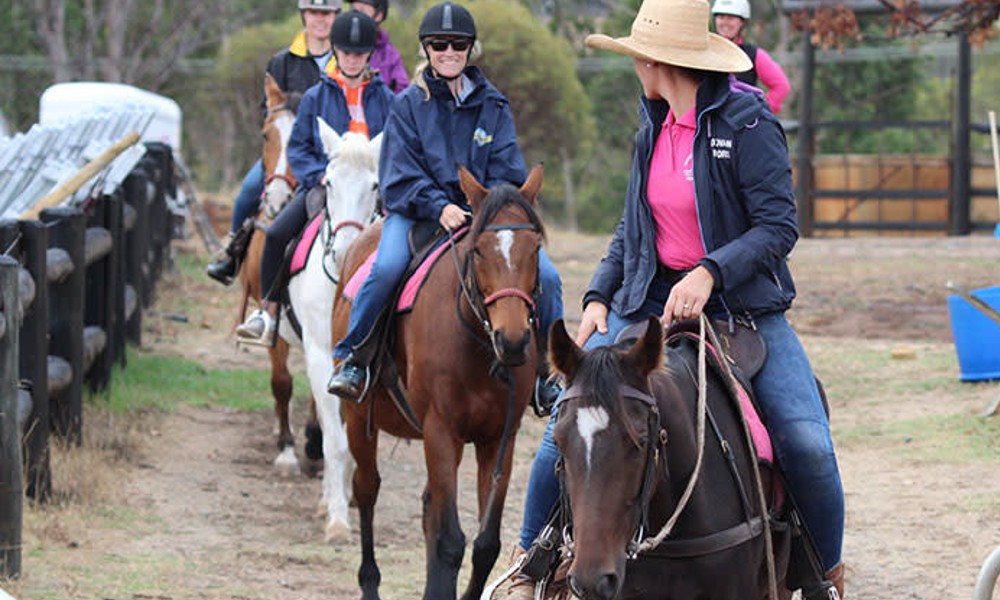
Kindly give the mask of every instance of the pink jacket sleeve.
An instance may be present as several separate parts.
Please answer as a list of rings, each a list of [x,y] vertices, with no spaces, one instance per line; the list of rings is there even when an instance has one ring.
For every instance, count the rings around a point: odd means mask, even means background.
[[[767,90],[766,99],[772,111],[776,116],[780,111],[784,100],[790,90],[790,85],[787,77],[780,65],[762,48],[758,48],[754,66],[760,81]]]

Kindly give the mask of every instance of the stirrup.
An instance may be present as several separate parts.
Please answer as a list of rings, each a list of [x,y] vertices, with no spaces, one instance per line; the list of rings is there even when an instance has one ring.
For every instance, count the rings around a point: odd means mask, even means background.
[[[237,343],[260,346],[271,348],[275,346],[277,338],[277,320],[271,316],[264,309],[256,309],[241,325],[236,328]],[[258,332],[255,327],[252,329],[254,320],[262,321],[262,329]]]

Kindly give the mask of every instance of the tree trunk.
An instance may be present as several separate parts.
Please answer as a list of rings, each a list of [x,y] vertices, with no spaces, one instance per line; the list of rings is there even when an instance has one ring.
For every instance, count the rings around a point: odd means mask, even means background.
[[[572,158],[567,148],[564,145],[561,149],[562,161],[562,170],[564,193],[566,225],[570,230],[576,232],[578,228],[575,193],[573,185],[572,174]]]
[[[30,8],[33,14],[36,25],[36,31],[41,39],[51,66],[53,80],[57,83],[70,81],[73,71],[69,63],[69,56],[66,45],[65,16],[65,0],[31,0]]]

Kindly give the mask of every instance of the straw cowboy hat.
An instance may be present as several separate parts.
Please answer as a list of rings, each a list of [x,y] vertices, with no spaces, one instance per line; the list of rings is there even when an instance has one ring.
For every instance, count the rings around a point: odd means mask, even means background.
[[[644,60],[709,71],[726,72],[744,72],[753,66],[745,52],[735,44],[720,35],[708,31],[710,7],[706,0],[644,0],[632,25],[631,34],[626,37],[615,38],[602,34],[589,34],[585,41],[587,46],[611,51]]]

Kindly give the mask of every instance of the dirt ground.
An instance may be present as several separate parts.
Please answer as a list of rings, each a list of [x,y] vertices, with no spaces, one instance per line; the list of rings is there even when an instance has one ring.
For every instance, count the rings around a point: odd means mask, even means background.
[[[846,561],[849,598],[931,600],[969,598],[981,562],[1000,541],[1000,443],[983,458],[945,458],[923,451],[919,441],[892,434],[892,423],[924,417],[977,414],[1000,392],[996,384],[959,384],[946,307],[945,281],[952,280],[973,289],[1000,284],[1000,241],[991,237],[801,240],[791,259],[800,294],[790,317],[802,336],[820,376],[829,383],[835,436],[847,499]],[[194,599],[305,599],[358,597],[355,572],[359,563],[356,515],[352,542],[337,546],[323,544],[322,520],[316,513],[320,482],[307,477],[281,478],[270,470],[275,453],[272,415],[183,405],[178,411],[149,417],[133,455],[116,463],[114,488],[99,507],[73,505],[31,510],[25,530],[24,576],[1,586],[19,598]],[[236,350],[230,334],[237,293],[207,281],[170,274],[160,287],[161,300],[147,321],[143,352],[180,354],[214,369],[267,366],[263,351]],[[423,540],[420,528],[420,497],[424,473],[420,443],[383,438],[381,454],[383,484],[376,516],[376,550],[382,571],[384,599],[419,598],[423,588]],[[549,252],[563,275],[568,318],[578,317],[581,292],[604,249],[607,239],[550,231]],[[541,420],[526,415],[516,449],[516,466],[504,520],[504,553],[515,540],[530,460],[544,426]],[[475,531],[472,491],[473,473],[469,457],[462,469],[460,514],[470,543]],[[187,323],[161,318],[175,311],[180,297],[197,299]],[[305,400],[297,393],[294,420],[300,432]],[[178,245],[178,252],[199,251],[196,243]]]

